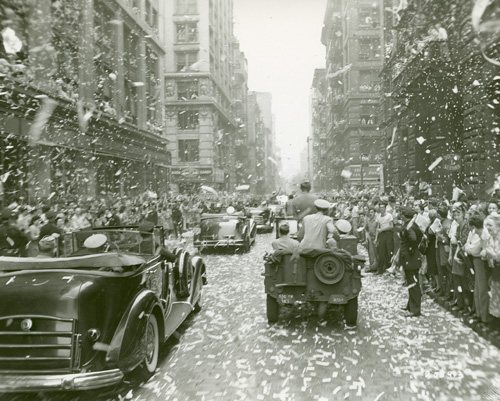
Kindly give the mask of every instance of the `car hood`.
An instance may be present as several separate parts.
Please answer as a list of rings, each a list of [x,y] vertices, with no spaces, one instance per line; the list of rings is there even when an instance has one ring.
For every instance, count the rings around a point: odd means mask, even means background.
[[[0,275],[0,316],[17,315],[38,315],[57,316],[63,318],[76,318],[78,313],[78,301],[80,290],[83,282],[70,272],[19,272]]]

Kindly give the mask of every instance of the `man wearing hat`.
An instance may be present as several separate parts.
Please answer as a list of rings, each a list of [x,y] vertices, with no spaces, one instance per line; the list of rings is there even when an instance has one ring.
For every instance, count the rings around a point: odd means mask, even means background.
[[[57,245],[57,241],[58,235],[54,234],[50,236],[46,236],[40,239],[38,243],[38,250],[39,252],[36,258],[51,258],[55,256],[56,249]]]
[[[164,258],[169,262],[173,263],[176,259],[176,255],[169,251],[163,246],[159,245],[158,248],[153,242],[153,235],[152,235],[155,225],[151,222],[146,220],[138,226],[138,231],[140,232],[141,242],[131,251],[134,252],[151,255],[156,254],[160,255]]]
[[[423,235],[415,222],[414,216],[418,213],[408,206],[404,206],[400,209],[403,222],[403,228],[401,234],[401,241],[399,259],[400,265],[402,265],[404,270],[406,281],[408,287],[409,297],[407,305],[403,309],[407,311],[407,316],[418,317],[421,313],[421,291],[419,283],[419,270],[421,266],[420,255],[418,247]]]
[[[299,244],[298,240],[293,239],[288,236],[290,229],[289,225],[286,223],[284,223],[279,226],[279,231],[280,237],[272,242],[272,246],[274,250],[288,250],[292,251],[297,248],[298,248]]]
[[[12,223],[12,213],[10,209],[4,209],[0,214],[0,256],[26,256],[26,246],[30,240]]]
[[[318,199],[314,201],[314,205],[317,210],[315,214],[305,216],[303,219],[303,223],[299,230],[297,237],[300,242],[299,248],[304,249],[308,248],[317,249],[332,248],[336,247],[336,243],[341,239],[336,229],[332,218],[326,215],[331,204],[327,201],[322,199]],[[328,237],[334,237],[335,239],[332,238],[328,239]]]
[[[57,255],[63,248],[63,242],[64,234],[61,228],[56,225],[56,221],[57,215],[54,211],[49,210],[44,214],[47,220],[47,224],[43,225],[40,230],[40,239],[46,236],[50,236],[53,234],[59,234],[58,241],[58,250]]]
[[[311,215],[317,212],[314,202],[320,197],[310,193],[311,187],[311,183],[307,180],[300,184],[301,193],[296,197],[292,200],[293,212],[294,217],[300,222],[306,215]]]
[[[97,254],[107,252],[109,247],[108,238],[105,234],[100,233],[96,233],[91,235],[85,239],[82,249],[74,253],[72,256],[81,256]]]

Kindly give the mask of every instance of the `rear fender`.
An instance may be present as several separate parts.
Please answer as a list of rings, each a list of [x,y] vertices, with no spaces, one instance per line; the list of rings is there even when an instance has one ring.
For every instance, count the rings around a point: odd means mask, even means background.
[[[145,337],[146,325],[148,316],[159,303],[157,296],[151,290],[144,290],[135,299],[124,314],[117,328],[110,344],[106,357],[106,361],[108,365],[119,368],[126,371],[132,369],[141,363],[144,358],[146,350]],[[157,325],[162,326],[164,323],[160,320]]]
[[[206,267],[201,257],[196,256],[191,259],[191,261],[194,271],[192,279],[191,288],[191,292],[189,301],[193,306],[198,301],[201,295],[201,291],[204,284],[206,284]],[[205,277],[205,280],[202,278]]]

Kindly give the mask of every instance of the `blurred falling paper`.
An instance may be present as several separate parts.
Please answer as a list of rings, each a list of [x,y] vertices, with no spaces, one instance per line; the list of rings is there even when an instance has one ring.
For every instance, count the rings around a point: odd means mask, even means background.
[[[278,163],[275,159],[270,156],[269,155],[268,160],[270,160],[273,164],[278,165]]]
[[[47,97],[42,100],[42,105],[35,117],[33,123],[30,128],[28,134],[30,145],[36,145],[38,141],[45,126],[49,120],[58,103],[56,100]]]
[[[442,157],[438,157],[428,168],[429,171],[432,171],[443,159]]]
[[[395,138],[397,131],[397,127],[394,127],[393,130],[391,142],[387,147],[387,151],[388,150],[394,145]]]
[[[15,31],[8,27],[2,30],[3,44],[6,53],[9,54],[14,54],[18,52],[22,49],[22,42],[16,35]]]
[[[217,195],[217,191],[213,188],[208,186],[203,185],[202,184],[201,189],[207,192],[213,193],[213,194]]]
[[[352,176],[352,172],[350,170],[346,169],[344,169],[343,171],[342,169],[341,176],[344,178],[348,179]]]

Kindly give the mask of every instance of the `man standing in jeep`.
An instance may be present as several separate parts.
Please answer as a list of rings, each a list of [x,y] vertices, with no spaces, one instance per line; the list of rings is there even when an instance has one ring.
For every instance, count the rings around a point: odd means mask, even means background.
[[[302,221],[303,218],[308,215],[315,214],[317,211],[316,207],[314,203],[319,197],[310,193],[311,187],[310,181],[306,180],[300,184],[301,193],[297,197],[292,200],[293,215],[298,221]]]

